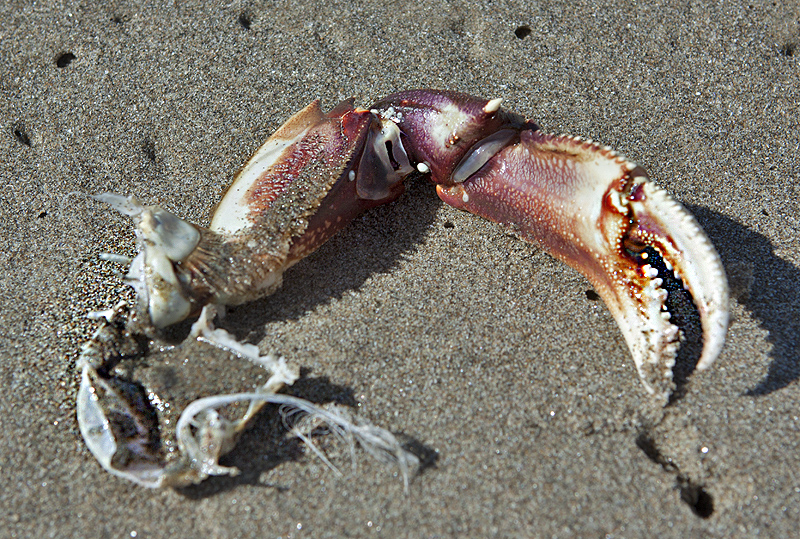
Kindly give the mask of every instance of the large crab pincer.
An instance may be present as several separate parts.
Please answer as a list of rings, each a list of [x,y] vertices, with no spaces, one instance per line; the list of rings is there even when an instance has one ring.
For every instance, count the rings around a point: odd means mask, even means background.
[[[215,306],[238,304],[271,294],[281,283],[283,271],[313,251],[364,210],[396,199],[403,191],[403,180],[413,175],[429,175],[444,202],[503,224],[523,239],[538,244],[586,276],[618,322],[646,389],[664,403],[674,389],[673,366],[693,324],[699,328],[697,369],[708,368],[722,349],[728,321],[727,286],[719,256],[691,214],[647,178],[643,170],[608,148],[580,138],[545,134],[532,122],[500,108],[500,99],[486,100],[448,91],[416,90],[391,95],[367,109],[355,108],[351,99],[324,114],[316,101],[292,117],[258,150],[234,180],[206,228],[193,225],[156,206],[143,206],[134,198],[108,194],[95,196],[135,220],[140,251],[126,277],[137,293],[138,305],[124,320],[121,310],[106,313],[107,322],[86,346],[81,360],[84,372],[78,406],[81,429],[89,447],[107,470],[150,486],[185,484],[231,470],[217,465],[218,457],[233,446],[235,435],[257,407],[266,402],[282,402],[318,414],[323,412],[275,393],[283,384],[291,384],[297,375],[282,362],[260,356],[255,346],[238,343],[228,334],[211,326]],[[143,336],[156,337],[162,329],[199,314],[193,334],[263,365],[274,373],[266,387],[254,393],[203,398],[187,406],[176,440],[181,458],[167,459],[159,446],[157,416],[141,390],[113,370]],[[250,402],[251,407],[241,420],[224,422],[214,410],[235,400]],[[388,452],[404,463],[410,462],[387,432],[370,427]]]
[[[703,370],[715,360],[723,344],[728,322],[728,293],[724,270],[714,248],[690,213],[646,177],[645,171],[608,148],[577,137],[546,135],[533,123],[499,109],[499,100],[482,100],[451,92],[409,91],[392,95],[373,106],[375,111],[398,124],[412,160],[429,167],[440,198],[449,204],[506,225],[524,239],[538,244],[586,276],[611,311],[623,333],[646,389],[665,400],[672,390],[672,372],[683,331],[670,310],[686,289],[702,327],[703,350],[696,368]]]

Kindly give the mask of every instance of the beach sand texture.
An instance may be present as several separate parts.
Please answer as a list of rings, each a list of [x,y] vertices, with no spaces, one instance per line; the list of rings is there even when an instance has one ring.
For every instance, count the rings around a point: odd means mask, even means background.
[[[790,537],[800,525],[800,245],[800,4],[793,2],[507,2],[356,2],[206,1],[81,3],[12,1],[0,5],[0,388],[1,537],[427,537]],[[648,400],[616,323],[583,276],[495,225],[440,203],[429,183],[415,182],[398,201],[369,212],[286,274],[284,287],[272,297],[230,310],[224,327],[303,368],[304,379],[290,392],[322,404],[340,402],[359,416],[395,432],[425,457],[406,494],[397,472],[360,455],[353,470],[346,446],[329,436],[317,441],[344,475],[340,477],[283,432],[273,410],[261,415],[226,461],[243,472],[179,490],[148,490],[105,473],[84,446],[75,417],[78,349],[97,326],[84,315],[129,295],[112,265],[97,258],[102,252],[134,253],[131,221],[74,192],[130,194],[204,225],[236,171],[278,126],[315,97],[327,108],[352,95],[362,107],[399,89],[443,88],[503,99],[505,107],[537,120],[544,130],[577,134],[608,144],[648,170],[652,178],[690,208],[719,250],[730,280],[732,317],[727,343],[715,366],[690,378],[684,397],[664,410]],[[191,360],[224,361],[224,355],[192,344]],[[245,380],[229,357],[231,389]],[[220,371],[197,370],[197,398],[204,379]],[[184,358],[171,357],[177,373]]]

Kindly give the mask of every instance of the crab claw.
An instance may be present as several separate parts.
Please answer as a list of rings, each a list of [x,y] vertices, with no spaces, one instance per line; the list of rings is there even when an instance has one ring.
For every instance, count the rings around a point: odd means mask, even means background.
[[[621,328],[647,391],[666,401],[673,389],[672,372],[688,318],[675,312],[684,290],[689,294],[702,326],[703,349],[696,367],[701,370],[709,366],[721,351],[728,323],[727,285],[724,271],[716,251],[691,214],[663,190],[649,180],[644,170],[609,150],[589,141],[528,130],[520,132],[520,141],[499,151],[477,172],[463,182],[437,186],[438,195],[449,204],[507,225],[523,238],[543,245],[550,253],[584,274],[601,296]]]
[[[702,370],[716,359],[724,342],[728,319],[728,293],[724,270],[715,249],[689,212],[646,177],[645,171],[608,148],[580,138],[543,134],[534,123],[499,109],[499,100],[485,100],[458,93],[420,90],[398,93],[374,105],[376,111],[397,121],[411,160],[425,163],[442,201],[505,225],[522,238],[538,244],[588,278],[619,324],[646,389],[666,403],[674,388],[673,367],[685,336],[699,319],[703,344],[696,368]]]
[[[316,249],[363,211],[395,199],[404,191],[402,180],[413,171],[399,138],[401,133],[394,122],[379,118],[367,109],[354,109],[352,100],[344,101],[324,114],[317,99],[298,112],[264,143],[238,174],[215,210],[209,228],[196,226],[155,205],[145,206],[134,197],[105,193],[91,197],[110,206],[135,221],[139,254],[131,264],[125,280],[135,289],[139,300],[138,317],[143,326],[158,331],[199,313],[206,304],[236,305],[270,295],[280,286],[283,272]]]

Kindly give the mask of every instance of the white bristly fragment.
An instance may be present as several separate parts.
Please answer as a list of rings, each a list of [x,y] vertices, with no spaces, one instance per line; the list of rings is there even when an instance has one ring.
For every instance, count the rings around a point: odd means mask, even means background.
[[[86,314],[86,318],[93,320],[105,319],[106,321],[110,322],[115,311],[112,307],[111,309],[96,311],[91,311]]]
[[[127,216],[132,217],[140,215],[145,209],[143,205],[133,196],[129,196],[127,197],[113,193],[108,192],[96,195],[91,195],[90,198],[109,205],[120,213]]]
[[[105,310],[95,311],[91,311],[87,313],[86,317],[92,320],[97,320],[102,318],[111,323],[116,315],[127,305],[127,302],[123,300],[118,303],[113,307]]]
[[[110,253],[100,253],[99,257],[101,260],[124,265],[128,265],[134,260],[127,256],[118,254]]]
[[[128,304],[126,301],[121,301],[109,309],[106,309],[102,311],[90,311],[86,313],[86,317],[90,320],[100,320],[101,318],[105,318],[107,322],[111,323],[111,322],[119,311],[123,307]]]
[[[502,98],[497,98],[489,100],[484,106],[483,109],[483,113],[490,114],[498,111],[503,100]]]
[[[430,168],[428,164],[423,162],[419,162],[416,167],[419,172],[423,174],[429,173],[430,172]]]
[[[300,428],[294,427],[296,428],[291,429],[292,435],[298,438],[310,449],[314,452],[317,457],[325,463],[327,467],[339,477],[343,477],[343,474],[326,456],[313,442],[310,437],[303,432]]]
[[[198,319],[192,326],[190,334],[193,337],[213,345],[224,350],[234,353],[273,373],[273,375],[267,383],[268,386],[292,385],[299,378],[299,372],[295,369],[290,368],[283,357],[277,358],[270,354],[262,356],[257,346],[237,341],[233,335],[223,329],[215,328],[212,321],[217,314],[215,306],[211,305],[204,306]]]
[[[469,196],[465,191],[462,195],[462,199],[463,203],[465,203],[469,202]]]
[[[182,453],[191,460],[201,476],[231,474],[238,474],[238,469],[220,466],[218,460],[223,453],[219,448],[229,448],[233,442],[237,433],[244,427],[243,420],[235,421],[228,420],[216,412],[218,408],[238,402],[250,402],[251,406],[269,403],[278,404],[309,415],[309,421],[320,423],[347,442],[355,441],[371,456],[384,463],[394,463],[399,467],[407,492],[410,469],[419,463],[418,458],[404,448],[391,432],[370,424],[356,424],[345,416],[344,412],[335,408],[327,410],[302,399],[287,395],[262,392],[249,392],[201,398],[189,404],[179,418],[177,425],[177,440]],[[307,429],[301,439],[308,440]]]
[[[616,190],[611,190],[608,196],[608,200],[611,204],[621,215],[625,215],[627,212],[626,203],[627,205],[627,198],[618,191]]]

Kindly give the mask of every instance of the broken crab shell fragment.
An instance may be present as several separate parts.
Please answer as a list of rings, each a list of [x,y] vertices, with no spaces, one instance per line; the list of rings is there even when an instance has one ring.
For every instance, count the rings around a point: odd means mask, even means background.
[[[135,290],[142,307],[146,311],[153,326],[157,328],[163,328],[186,319],[193,311],[193,298],[184,291],[175,268],[195,251],[201,239],[201,235],[197,227],[179,218],[157,206],[144,206],[133,196],[125,197],[111,193],[104,193],[91,197],[105,203],[134,220],[139,253],[131,264],[126,280]]]
[[[149,488],[180,487],[198,483],[213,475],[238,475],[238,468],[219,465],[219,459],[232,449],[249,421],[268,403],[283,406],[283,413],[306,415],[305,425],[296,424],[292,432],[316,450],[307,434],[317,426],[325,426],[350,443],[357,443],[376,459],[399,466],[407,489],[409,472],[418,462],[417,457],[403,448],[401,444],[390,432],[365,422],[356,422],[336,408],[326,409],[300,398],[276,393],[285,386],[293,384],[299,377],[297,370],[289,367],[284,359],[260,355],[256,346],[239,342],[224,330],[213,327],[211,321],[215,313],[213,307],[206,307],[192,328],[192,335],[250,361],[272,373],[266,383],[252,391],[203,397],[190,402],[181,413],[175,426],[175,447],[168,451],[163,442],[158,413],[143,387],[115,372],[114,368],[124,356],[130,357],[142,352],[132,329],[136,324],[124,301],[113,309],[102,313],[103,324],[85,346],[80,360],[81,382],[77,400],[78,424],[85,443],[102,467],[110,473]],[[232,418],[220,412],[222,407],[243,402],[249,406],[240,416]]]
[[[697,369],[707,368],[720,353],[728,324],[728,294],[724,271],[716,251],[690,213],[647,178],[645,171],[608,148],[582,138],[544,134],[533,121],[501,109],[499,99],[486,100],[450,91],[414,90],[391,95],[366,109],[357,108],[347,99],[325,114],[316,100],[289,119],[254,155],[235,178],[213,215],[208,229],[193,225],[156,206],[144,206],[135,199],[107,193],[95,197],[135,220],[139,252],[126,277],[138,294],[137,326],[148,335],[203,311],[198,324],[210,324],[210,306],[235,305],[269,295],[280,286],[284,271],[316,249],[363,211],[395,199],[404,191],[403,180],[412,175],[429,174],[442,201],[505,225],[525,240],[536,243],[588,277],[618,322],[646,389],[665,404],[675,386],[671,373],[693,318],[703,328]],[[107,363],[127,330],[110,319],[85,349],[81,360],[84,372],[79,402],[79,420],[86,442],[106,469],[129,472],[142,484],[174,484],[230,471],[217,463],[250,413],[234,423],[221,420],[215,406],[237,399],[251,402],[250,410],[267,402],[279,402],[278,387],[292,382],[291,376],[259,392],[207,398],[187,408],[180,451],[190,464],[168,470],[158,456],[154,437],[142,412],[147,405],[110,373]],[[204,326],[192,334],[244,357],[259,354],[223,332]],[[273,363],[265,365],[275,377],[280,369]],[[689,317],[675,308],[678,303],[692,312]]]

